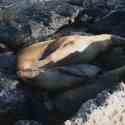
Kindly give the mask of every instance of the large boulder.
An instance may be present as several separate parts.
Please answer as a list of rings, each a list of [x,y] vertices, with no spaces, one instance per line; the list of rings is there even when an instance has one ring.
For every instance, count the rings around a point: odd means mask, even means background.
[[[98,21],[96,21],[93,23],[88,25],[88,29],[90,29],[87,31],[95,34],[106,33],[117,34],[115,35],[125,36],[124,32],[124,28],[123,28],[125,25],[124,21],[125,19],[125,10],[123,9],[120,9],[112,11],[110,13]]]
[[[68,119],[65,123],[65,125],[104,125],[108,124],[113,125],[119,125],[124,124],[125,120],[124,118],[125,114],[124,109],[125,111],[125,86],[123,82],[119,87],[112,92],[106,91],[101,92],[103,93],[97,94],[99,95],[95,98],[90,100],[83,104],[75,116],[69,120]]]
[[[36,121],[32,120],[20,120],[16,122],[15,125],[42,125],[42,124]]]
[[[65,1],[60,1],[56,0],[52,1],[25,1],[27,0],[19,1],[17,0],[13,6],[6,7],[5,5],[7,4],[3,3],[3,8],[1,8],[0,13],[0,41],[4,43],[10,47],[15,49],[19,48],[23,46],[24,48],[24,44],[28,45],[34,42],[42,40],[55,33],[58,29],[67,24],[68,24],[72,23],[78,14],[81,8],[77,7],[79,6],[72,5]]]

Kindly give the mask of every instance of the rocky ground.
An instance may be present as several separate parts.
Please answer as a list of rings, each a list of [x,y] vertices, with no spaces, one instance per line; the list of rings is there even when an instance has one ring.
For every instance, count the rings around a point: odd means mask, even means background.
[[[125,96],[124,83],[120,84],[122,81],[115,81],[115,84],[112,86],[103,87],[98,83],[101,83],[98,78],[94,81],[91,82],[94,84],[89,84],[85,81],[83,82],[87,83],[77,88],[61,92],[50,93],[42,92],[41,89],[32,87],[25,84],[18,77],[16,73],[16,53],[22,48],[37,42],[55,37],[58,37],[66,35],[77,34],[86,35],[108,33],[117,35],[125,37],[125,8],[124,10],[125,4],[124,0],[56,0],[2,0],[0,3],[0,123],[4,125],[57,125],[62,124],[69,125],[121,125],[125,123],[124,117],[125,113]],[[118,48],[113,48],[109,51],[98,56],[91,64],[91,65],[99,67],[101,74],[113,69],[120,67],[125,65],[125,47],[116,47]],[[107,82],[112,84],[109,78]]]
[[[65,123],[65,125],[101,125],[123,125],[125,123],[124,114],[125,116],[124,110],[125,112],[125,107],[124,102],[125,104],[124,94],[125,96],[124,89],[124,83],[120,83],[120,85],[116,87],[115,91],[114,92],[104,91],[97,95],[96,98],[90,100],[83,104],[76,115],[72,118],[70,119],[72,120],[67,120]],[[103,104],[100,100],[104,101]]]

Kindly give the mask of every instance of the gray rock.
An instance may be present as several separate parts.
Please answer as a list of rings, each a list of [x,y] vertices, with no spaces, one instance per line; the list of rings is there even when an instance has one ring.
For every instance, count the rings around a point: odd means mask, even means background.
[[[16,67],[15,68],[16,62],[16,57],[13,52],[8,52],[10,51],[6,52],[0,54],[0,59],[3,61],[0,61],[0,68],[9,68],[7,69],[11,68],[9,69],[15,69]]]
[[[15,68],[16,62],[16,56],[12,53],[14,52],[4,52],[6,53],[1,53],[0,56],[0,61],[1,59],[0,64],[0,87],[1,91],[3,89],[13,89],[17,87],[15,86],[19,84],[19,83],[18,79],[16,75],[16,66]]]
[[[28,117],[27,105],[27,101],[26,94],[23,90],[15,88],[8,89],[2,88],[0,91],[0,122],[4,125],[8,125],[13,124],[16,120],[17,119],[24,119],[22,118]]]
[[[0,37],[1,43],[5,44],[6,46],[14,50],[19,48],[23,45],[29,40],[30,34],[30,28],[28,24],[20,23],[22,24],[16,23],[17,24],[13,23],[15,24],[0,24]]]
[[[43,125],[37,122],[38,121],[29,120],[20,120],[16,122],[15,125]]]
[[[1,0],[0,3],[0,8],[4,7],[8,7],[13,5],[14,4],[16,0]]]
[[[107,5],[113,9],[117,9],[124,8],[125,4],[125,1],[123,0],[107,0]]]
[[[112,93],[105,91],[101,93],[94,99],[88,101],[82,105],[78,112],[71,120],[67,120],[65,123],[65,125],[107,125],[119,125],[124,124],[125,120],[124,118],[125,114],[124,112],[125,108],[125,86],[123,82],[122,84],[120,84],[118,88]],[[102,100],[99,100],[100,99]]]
[[[59,37],[63,36],[72,35],[77,35],[75,34],[80,35],[91,35],[88,33],[86,33],[87,29],[84,25],[79,25],[81,24],[76,25],[78,24],[74,24],[72,25],[65,25],[65,26],[60,28],[53,36],[53,37],[57,37],[61,36]]]
[[[6,70],[6,73],[3,69],[3,71],[0,71],[0,122],[4,125],[10,125],[14,124],[17,120],[24,119],[35,119],[40,121],[44,123],[48,122],[48,120],[46,120],[48,117],[48,115],[45,115],[48,113],[47,110],[46,110],[42,100],[42,95],[39,101],[38,99],[38,95],[33,94],[33,92],[31,88],[24,86],[21,85],[13,72],[9,73]],[[18,124],[22,124],[27,122],[22,122]],[[32,122],[29,124],[37,124],[33,122]],[[27,123],[28,125],[28,122]]]
[[[75,5],[82,6],[83,4],[83,0],[67,0],[70,4]]]
[[[78,18],[77,16],[76,21],[79,21],[77,22],[84,24],[82,25],[87,24],[88,24],[88,25],[93,23],[94,21],[99,20],[111,11],[111,9],[108,5],[107,7],[107,3],[106,0],[100,0],[102,1],[98,0],[83,0],[82,3],[82,9],[79,13]]]
[[[2,53],[10,51],[9,47],[8,49],[7,46],[4,44],[0,43],[0,53]]]
[[[56,0],[52,1],[48,1],[42,2],[44,1],[34,2],[28,1],[22,0],[24,1],[16,1],[15,5],[12,7],[5,8],[0,10],[0,33],[1,31],[0,36],[1,41],[7,45],[12,48],[18,48],[24,45],[25,44],[29,44],[33,43],[28,41],[33,41],[42,40],[49,36],[50,35],[54,34],[59,28],[73,21],[78,14],[80,9],[78,6],[75,6],[70,4],[65,1],[60,1]],[[29,2],[29,4],[25,3],[28,2]]]
[[[103,33],[107,33],[119,35],[124,37],[125,36],[124,32],[124,28],[123,28],[125,25],[124,20],[125,20],[124,16],[125,18],[124,14],[125,16],[125,10],[123,9],[118,9],[120,10],[116,10],[112,11],[107,15],[98,21],[94,22],[93,24],[89,24],[88,27],[89,30],[87,31],[89,32],[97,34]],[[98,24],[98,28],[97,26]]]
[[[29,9],[31,9],[29,19],[30,17],[30,21],[29,22],[31,26],[32,32],[32,37],[36,39],[36,38],[41,37],[45,37],[52,34],[58,30],[61,27],[67,24],[69,24],[69,21],[73,21],[71,20],[76,18],[75,17],[78,15],[79,9],[77,6],[73,6],[65,2],[61,1],[48,1],[50,2],[46,2],[44,6],[44,4],[36,5],[36,7],[34,7],[34,6]],[[28,10],[27,11],[28,13]],[[40,28],[37,28],[38,27]],[[41,34],[43,35],[40,35]]]

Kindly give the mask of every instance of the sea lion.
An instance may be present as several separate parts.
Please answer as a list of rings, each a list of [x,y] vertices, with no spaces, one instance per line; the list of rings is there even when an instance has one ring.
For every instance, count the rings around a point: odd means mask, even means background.
[[[21,50],[17,55],[17,65],[18,71],[21,71],[21,73],[19,73],[19,75],[23,80],[23,78],[28,79],[34,78],[34,77],[38,76],[39,72],[38,74],[39,68],[41,68],[50,67],[68,65],[71,64],[88,63],[92,61],[97,55],[109,49],[110,47],[115,46],[121,46],[125,45],[125,38],[123,38],[119,36],[107,34],[102,34],[100,35],[85,36],[77,35],[65,36],[57,39],[51,40],[47,42],[41,43],[37,43],[30,46]],[[28,73],[30,73],[29,75],[25,75]],[[35,72],[36,70],[36,74],[35,76]],[[34,73],[33,74],[33,75],[30,74]]]
[[[29,84],[33,86],[39,87],[46,90],[52,91],[63,90],[67,90],[67,89],[76,87],[80,85],[85,83],[82,81],[87,81],[88,79],[92,79],[92,78],[97,76],[98,72],[99,74],[101,70],[99,67],[93,65],[85,64],[75,64],[77,65],[63,66],[58,67],[43,69],[41,70],[38,76],[33,79],[25,80],[27,84]],[[31,77],[32,74],[29,73],[24,76],[29,75],[31,75],[26,77]]]

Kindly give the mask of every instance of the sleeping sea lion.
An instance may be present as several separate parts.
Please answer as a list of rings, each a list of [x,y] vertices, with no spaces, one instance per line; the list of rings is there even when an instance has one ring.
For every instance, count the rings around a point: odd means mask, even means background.
[[[125,38],[118,36],[107,34],[102,34],[100,35],[85,36],[77,35],[65,36],[57,39],[46,42],[37,43],[23,49],[17,54],[17,65],[18,71],[22,71],[19,74],[20,78],[25,79],[31,79],[39,75],[39,68],[44,68],[49,67],[49,68],[57,66],[69,65],[71,64],[88,63],[92,61],[97,55],[109,49],[110,47],[115,46],[121,46],[125,45]],[[30,73],[29,74],[29,75],[26,74]]]

